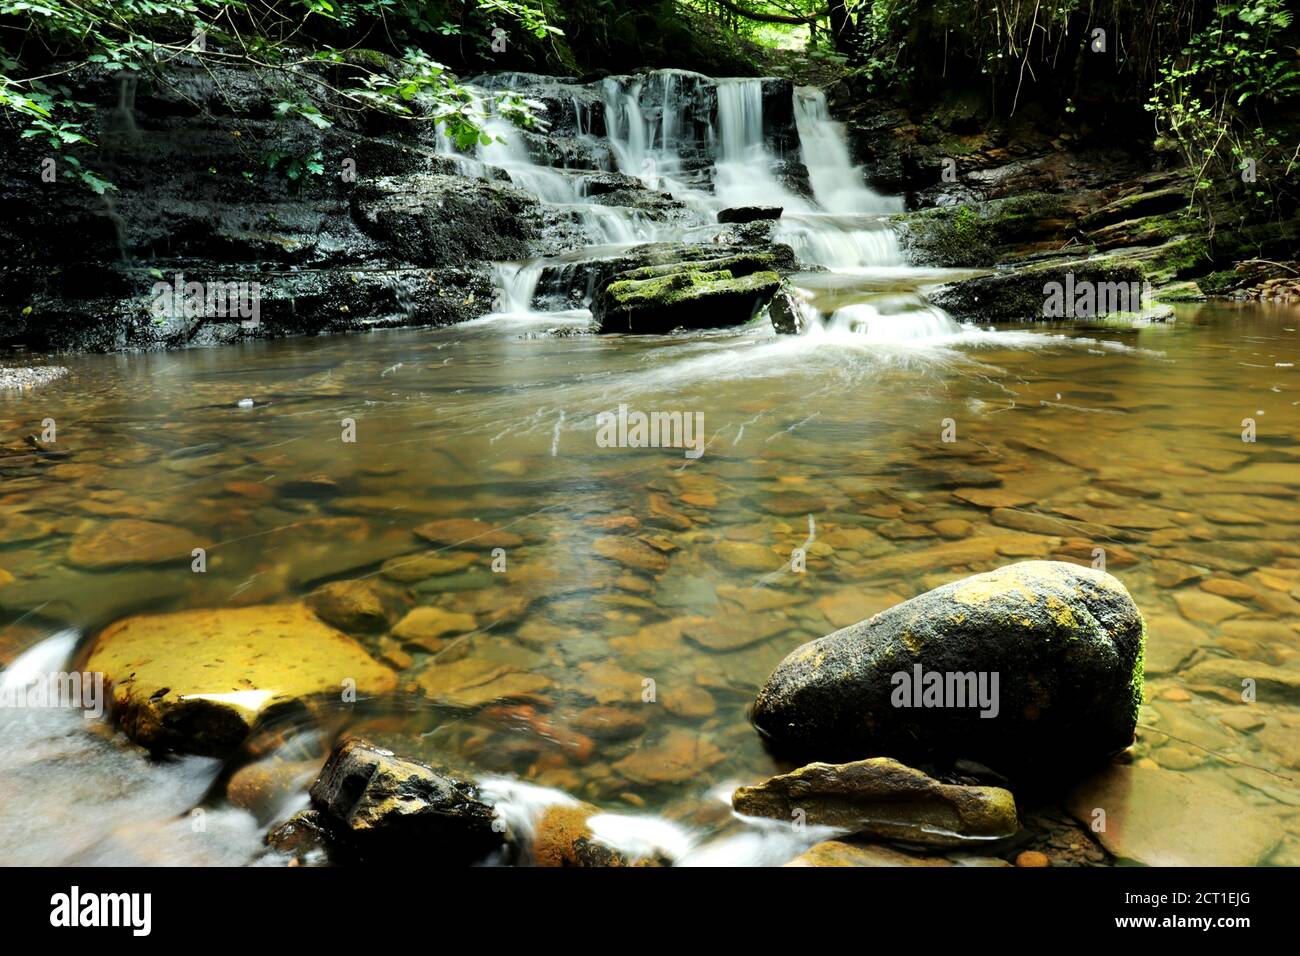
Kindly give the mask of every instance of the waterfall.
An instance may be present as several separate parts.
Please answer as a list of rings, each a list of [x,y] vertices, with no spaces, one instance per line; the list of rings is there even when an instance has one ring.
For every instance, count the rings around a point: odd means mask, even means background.
[[[899,197],[882,197],[865,185],[861,169],[852,164],[843,126],[831,119],[824,92],[818,89],[805,87],[796,90],[794,106],[801,147],[801,156],[808,173],[814,195],[821,208],[832,213],[870,213],[887,214],[901,212],[904,205]]]
[[[900,198],[881,196],[866,185],[861,169],[853,163],[843,125],[832,119],[822,91],[799,87],[792,96],[793,129],[784,128],[765,112],[773,81],[754,78],[711,78],[685,70],[663,70],[630,76],[611,76],[585,87],[552,78],[506,75],[484,78],[488,88],[469,87],[469,96],[491,140],[475,146],[470,159],[444,136],[438,150],[475,166],[480,176],[495,167],[573,224],[587,248],[568,248],[563,257],[569,263],[608,255],[611,248],[659,241],[698,242],[718,233],[717,215],[723,208],[754,205],[782,207],[774,238],[791,246],[801,261],[852,276],[905,265],[889,216],[903,209]],[[495,98],[501,90],[531,85],[557,112],[573,138],[589,150],[585,169],[557,168],[545,153],[534,155],[542,139],[517,128],[496,109]],[[496,268],[497,308],[517,315],[530,313],[538,302],[577,301],[578,289],[566,296],[551,288],[558,274],[541,261],[501,264]],[[649,189],[670,194],[686,208],[680,215],[663,217],[588,194],[588,181],[598,167],[639,180]],[[887,335],[888,319],[869,314],[870,304],[865,309],[846,313],[828,324]],[[541,276],[549,276],[545,295],[537,295]],[[912,313],[930,315],[927,304]]]

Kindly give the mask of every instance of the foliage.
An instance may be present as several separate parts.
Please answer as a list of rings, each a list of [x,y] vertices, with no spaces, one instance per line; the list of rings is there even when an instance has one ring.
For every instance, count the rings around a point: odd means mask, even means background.
[[[281,78],[275,86],[297,91],[276,104],[278,117],[305,121],[320,129],[331,127],[340,111],[380,111],[399,118],[437,123],[462,149],[484,140],[482,107],[473,103],[452,72],[424,52],[422,40],[468,34],[485,49],[506,32],[501,23],[513,24],[535,42],[550,39],[560,34],[536,4],[511,0],[448,0],[442,3],[413,0],[0,0],[0,33],[6,46],[15,41],[20,53],[0,56],[0,112],[22,125],[21,137],[39,139],[53,151],[94,146],[83,119],[91,104],[77,101],[59,79],[86,67],[158,76],[176,61],[211,66],[246,65]],[[266,156],[267,166],[282,172],[293,186],[319,171],[312,157]],[[64,173],[100,194],[114,187],[75,157],[65,157]],[[360,38],[373,35],[395,55],[353,56]],[[534,122],[525,104],[509,103],[505,115],[524,125]],[[337,33],[354,40],[343,49],[330,42]]]
[[[1155,115],[1159,132],[1158,147],[1177,149],[1193,174],[1193,194],[1204,198],[1216,184],[1243,181],[1254,202],[1265,207],[1276,202],[1269,185],[1278,185],[1278,178],[1266,177],[1264,170],[1294,163],[1300,144],[1288,156],[1279,134],[1283,133],[1272,120],[1300,102],[1300,68],[1291,49],[1288,57],[1281,37],[1293,24],[1292,14],[1284,0],[1246,0],[1217,3],[1214,18],[1161,66],[1146,108]],[[1261,180],[1253,183],[1241,173],[1252,173]],[[1296,128],[1284,131],[1296,136]]]

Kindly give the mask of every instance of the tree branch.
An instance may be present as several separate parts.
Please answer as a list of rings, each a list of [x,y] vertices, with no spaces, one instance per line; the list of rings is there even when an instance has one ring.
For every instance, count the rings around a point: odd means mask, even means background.
[[[715,0],[718,4],[735,14],[750,20],[759,22],[801,25],[813,22],[829,15],[829,8],[802,16],[764,13],[749,10],[730,0]]]

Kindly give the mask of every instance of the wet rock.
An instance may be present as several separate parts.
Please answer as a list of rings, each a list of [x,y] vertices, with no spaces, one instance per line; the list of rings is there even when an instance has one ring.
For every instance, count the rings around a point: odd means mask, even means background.
[[[1243,693],[1246,679],[1252,681],[1259,702],[1274,701],[1300,706],[1300,668],[1276,666],[1252,661],[1240,661],[1223,658],[1214,658],[1195,665],[1185,673],[1184,678],[1189,685],[1199,685],[1221,689],[1239,696]]]
[[[417,678],[417,683],[430,699],[445,706],[472,709],[500,700],[537,700],[554,684],[551,679],[537,671],[544,659],[539,655],[506,641],[489,642],[479,638],[475,640],[462,658],[447,661],[444,655],[433,661]]]
[[[1232,601],[1214,594],[1192,589],[1175,592],[1174,600],[1183,616],[1191,621],[1212,624],[1217,624],[1229,618],[1245,613],[1247,609]]]
[[[645,785],[678,784],[698,778],[701,774],[725,759],[725,754],[708,739],[677,729],[671,729],[655,744],[642,747],[613,765],[613,770],[632,782]]]
[[[207,546],[208,541],[181,527],[159,522],[128,518],[103,523],[91,531],[74,537],[68,552],[68,562],[77,567],[92,570],[106,570],[137,565],[148,565],[169,562],[188,565],[194,548]]]
[[[1131,743],[1141,700],[1144,632],[1142,617],[1122,584],[1106,573],[1060,562],[1025,562],[948,584],[799,648],[782,661],[759,692],[751,720],[778,753],[804,759],[839,760],[888,755],[905,760],[970,758],[1005,773],[1067,771],[1121,750]],[[982,678],[986,704],[975,701]]]
[[[960,500],[986,509],[1009,508],[1019,508],[1033,503],[1034,499],[1029,496],[1017,493],[1011,490],[996,488],[958,488],[952,492],[953,496]]]
[[[520,536],[477,519],[465,518],[449,518],[429,522],[414,529],[417,535],[431,542],[446,546],[456,546],[472,549],[510,548],[522,544],[523,540]]]
[[[639,859],[606,842],[602,842],[592,828],[591,820],[602,812],[591,804],[555,804],[546,808],[536,822],[529,848],[532,864],[543,867],[597,867],[662,866],[667,865],[672,861],[657,853]]]
[[[780,334],[794,335],[801,334],[805,325],[805,317],[800,303],[794,295],[782,288],[775,293],[768,305],[768,315],[774,330]]]
[[[126,617],[102,630],[87,655],[86,670],[103,672],[111,690],[112,714],[128,735],[147,747],[205,754],[223,754],[238,746],[260,720],[272,712],[339,696],[350,685],[361,695],[385,694],[395,689],[396,676],[390,669],[372,659],[358,643],[320,621],[303,605],[286,604]]]
[[[375,631],[386,627],[388,619],[383,596],[372,582],[363,580],[331,582],[321,586],[306,597],[305,603],[324,621],[345,631]]]
[[[1226,788],[1205,779],[1155,767],[1115,764],[1081,783],[1069,796],[1066,804],[1071,814],[1092,830],[1095,837],[1117,858],[1153,866],[1256,866],[1283,837],[1277,819]]]
[[[401,640],[422,646],[426,649],[435,651],[441,648],[443,637],[472,631],[478,626],[473,614],[453,612],[439,607],[422,606],[412,609],[393,628],[392,634]]]
[[[1091,259],[1064,263],[1049,262],[956,282],[944,287],[932,297],[932,302],[960,320],[983,321],[1029,321],[1045,319],[1049,283],[1058,283],[1062,289],[1094,289],[1103,291],[1109,300],[1112,289],[1122,289],[1125,294],[1106,304],[1112,313],[1118,301],[1127,312],[1137,312],[1142,306],[1129,292],[1136,288],[1140,294],[1145,274],[1138,264],[1121,260]],[[1104,314],[1098,308],[1092,315]]]
[[[643,709],[639,710],[613,706],[593,706],[585,709],[577,714],[573,721],[573,726],[578,730],[592,737],[603,740],[625,740],[635,738],[644,732],[648,718]]]
[[[945,785],[923,773],[886,757],[843,764],[814,763],[787,774],[773,777],[756,786],[736,789],[731,802],[738,813],[788,821],[799,818],[810,824],[840,828],[850,832],[931,845],[960,846],[975,840],[989,840],[1012,836],[1019,828],[1014,799],[1009,791],[997,787]]]
[[[1209,643],[1207,635],[1197,627],[1174,615],[1159,615],[1151,617],[1148,623],[1148,633],[1144,665],[1147,674],[1154,675],[1176,672],[1201,648]]]
[[[1016,856],[1015,862],[1015,866],[1022,868],[1046,868],[1051,866],[1051,859],[1045,854],[1038,851],[1027,851],[1022,852]]]
[[[405,583],[422,581],[428,578],[462,571],[469,567],[471,562],[469,557],[452,557],[436,555],[399,556],[384,562],[380,572],[383,577],[389,580]]]
[[[744,206],[726,208],[719,211],[717,217],[719,223],[729,223],[742,224],[762,220],[779,219],[783,212],[783,208],[778,206]]]
[[[477,785],[451,772],[402,758],[359,739],[345,739],[334,749],[310,791],[313,805],[325,816],[340,839],[363,861],[396,857],[409,859],[413,851],[430,854],[437,863],[465,864],[479,862],[504,843],[503,826],[496,822],[493,808],[481,800]]]
[[[540,235],[541,215],[536,198],[509,185],[476,178],[435,174],[417,174],[400,176],[382,176],[359,181],[352,195],[354,218],[362,230],[375,239],[400,249],[409,261],[418,265],[469,264],[475,260],[518,259],[528,254],[527,240]]]
[[[684,684],[663,688],[660,698],[665,709],[673,715],[685,718],[698,720],[712,716],[716,712],[717,706],[713,696],[703,688],[690,684]]]
[[[287,760],[273,757],[245,765],[232,774],[226,786],[227,799],[235,806],[248,810],[263,819],[278,808],[290,795],[300,791],[315,778],[320,768],[320,760]]]
[[[770,572],[780,569],[782,561],[770,548],[753,542],[724,540],[713,544],[713,552],[722,563],[735,570],[755,572]]]
[[[266,842],[269,847],[292,858],[292,865],[323,865],[329,860],[331,845],[331,836],[325,817],[316,810],[309,809],[300,812],[273,828],[267,833]]]
[[[828,840],[817,844],[785,865],[789,867],[945,867],[955,865],[950,861],[941,857],[921,857],[884,846],[841,840]]]
[[[612,535],[599,538],[594,541],[592,546],[595,552],[601,556],[633,570],[660,573],[668,568],[669,560],[660,552],[639,539],[629,537]]]
[[[780,276],[774,271],[743,271],[738,267],[714,271],[703,271],[695,267],[661,275],[658,269],[638,270],[617,276],[597,292],[591,309],[603,332],[665,334],[678,329],[700,329],[745,324],[780,288]]]

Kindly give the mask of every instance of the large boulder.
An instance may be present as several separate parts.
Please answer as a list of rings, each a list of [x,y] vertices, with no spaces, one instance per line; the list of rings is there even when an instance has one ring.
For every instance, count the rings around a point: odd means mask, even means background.
[[[953,846],[1013,836],[1019,828],[1014,798],[1009,791],[996,787],[945,784],[887,757],[840,764],[815,763],[769,779],[756,786],[738,788],[733,795],[733,807],[741,814],[836,827],[844,831],[931,845]]]
[[[146,747],[218,756],[237,748],[267,714],[293,707],[304,707],[331,696],[338,701],[347,687],[362,696],[389,693],[397,686],[394,672],[371,658],[361,645],[318,619],[300,603],[132,616],[116,622],[99,634],[90,650],[84,670],[103,673],[111,691],[111,713],[129,736]]]
[[[504,844],[505,824],[498,822],[493,808],[481,798],[476,784],[454,773],[394,755],[363,740],[353,738],[342,741],[334,749],[310,791],[312,803],[327,821],[338,844],[364,861],[430,853],[435,863],[478,863]]]
[[[1131,744],[1141,699],[1145,624],[1123,584],[1107,573],[1062,562],[1025,562],[942,586],[799,648],[782,661],[758,693],[751,720],[773,749],[797,759],[846,760],[886,755],[911,762],[969,758],[1006,773],[1061,771],[1099,760]]]

